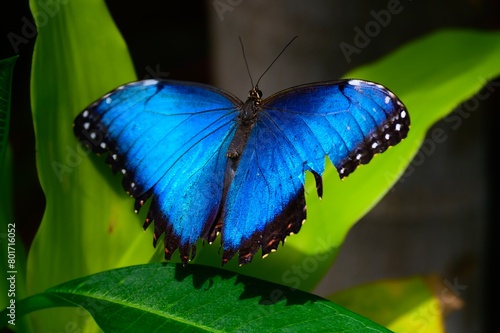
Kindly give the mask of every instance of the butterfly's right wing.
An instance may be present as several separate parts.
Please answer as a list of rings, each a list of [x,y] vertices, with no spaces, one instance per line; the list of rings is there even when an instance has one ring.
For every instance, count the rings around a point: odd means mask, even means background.
[[[179,247],[182,262],[187,262],[194,254],[194,246],[199,238],[207,238],[219,209],[223,188],[227,148],[234,134],[236,125],[237,107],[241,102],[235,97],[210,86],[174,81],[144,80],[121,86],[92,104],[77,116],[74,125],[75,135],[97,153],[109,152],[107,162],[111,164],[114,170],[123,174],[123,187],[136,201],[137,211],[152,194],[153,196],[145,227],[155,220],[155,233],[154,246],[160,235],[165,232],[165,255],[168,260],[173,252]]]
[[[322,176],[325,169],[326,155],[337,169],[342,179],[355,170],[358,165],[368,163],[374,155],[383,152],[406,137],[410,126],[410,119],[406,108],[396,95],[381,85],[373,82],[358,80],[340,80],[307,84],[290,88],[277,93],[262,101],[262,111],[251,133],[228,192],[223,214],[225,219],[221,232],[224,249],[223,262],[227,262],[237,252],[240,265],[249,262],[260,247],[264,256],[275,249],[289,234],[298,232],[306,216],[304,185],[306,171],[312,172],[315,177],[319,196],[322,191]]]

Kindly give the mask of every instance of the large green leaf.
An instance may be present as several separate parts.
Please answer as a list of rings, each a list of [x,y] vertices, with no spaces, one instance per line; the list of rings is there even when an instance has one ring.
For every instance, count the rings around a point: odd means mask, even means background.
[[[107,333],[144,332],[307,332],[391,332],[386,329],[337,305],[317,296],[275,284],[218,269],[196,265],[187,266],[157,263],[116,269],[77,279],[49,289],[45,293],[29,298],[19,305],[19,313],[54,306],[81,306],[91,313],[102,330]],[[4,313],[0,313],[0,317],[4,320]]]
[[[62,282],[114,267],[147,262],[152,257],[151,235],[141,232],[141,222],[132,212],[130,201],[115,182],[111,187],[103,176],[111,173],[101,160],[88,158],[88,151],[77,142],[72,130],[73,118],[91,102],[118,85],[136,78],[128,50],[103,1],[99,0],[75,0],[71,1],[30,1],[30,6],[39,29],[34,51],[31,81],[31,99],[36,142],[38,175],[46,198],[46,208],[41,226],[36,235],[29,253],[27,286],[30,294],[37,293]],[[69,321],[81,329],[90,318],[74,310],[43,311],[34,316],[35,332],[56,332],[65,331]]]

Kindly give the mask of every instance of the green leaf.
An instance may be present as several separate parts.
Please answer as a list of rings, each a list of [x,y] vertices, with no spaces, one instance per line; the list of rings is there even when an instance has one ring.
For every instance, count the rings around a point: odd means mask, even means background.
[[[30,6],[39,29],[34,51],[31,80],[31,100],[36,142],[38,176],[46,198],[46,207],[43,219],[29,252],[27,286],[30,294],[35,294],[62,282],[115,267],[148,262],[154,253],[151,231],[144,233],[141,228],[142,222],[133,212],[133,205],[124,193],[117,178],[114,182],[108,181],[114,177],[103,161],[95,156],[89,157],[89,151],[78,143],[73,133],[72,126],[75,116],[94,100],[120,84],[136,79],[133,66],[125,43],[113,22],[104,2],[100,0],[42,1],[32,0]],[[63,310],[38,312],[33,318],[35,332],[55,332],[68,331],[67,324],[72,323],[79,329],[84,329],[89,318],[74,310]]]
[[[92,314],[100,328],[105,332],[158,332],[162,331],[177,332],[295,332],[306,331],[317,332],[321,331],[336,332],[391,332],[381,326],[370,321],[318,296],[218,269],[196,265],[183,266],[179,265],[155,263],[117,269],[74,280],[49,289],[44,293],[26,300],[20,307],[25,312],[52,306],[82,306]]]

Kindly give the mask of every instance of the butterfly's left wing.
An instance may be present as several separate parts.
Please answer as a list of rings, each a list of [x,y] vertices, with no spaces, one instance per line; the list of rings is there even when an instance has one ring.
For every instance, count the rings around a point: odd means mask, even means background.
[[[206,85],[176,81],[145,80],[127,84],[116,89],[90,105],[76,117],[74,127],[75,135],[97,153],[109,152],[107,160],[115,170],[123,174],[123,187],[136,201],[136,212],[152,195],[152,200],[145,225],[146,228],[153,220],[155,225],[155,244],[164,232],[165,256],[167,260],[178,247],[184,264],[194,255],[194,246],[199,238],[207,238],[218,213],[223,190],[224,173],[227,159],[225,155],[236,128],[235,118],[238,113],[237,109],[241,102],[235,97],[218,89]]]
[[[405,138],[409,129],[409,116],[404,105],[391,91],[376,83],[357,80],[341,80],[298,86],[277,93],[262,102],[262,110],[252,132],[229,190],[224,211],[225,220],[222,230],[222,240],[225,252],[222,260],[227,261],[238,251],[240,264],[249,262],[256,251],[261,247],[263,256],[275,249],[289,234],[298,232],[305,218],[304,173],[308,170],[315,175],[319,196],[322,188],[321,179],[325,166],[325,155],[329,157],[342,178],[353,172],[358,165],[368,163],[376,153],[380,153]]]

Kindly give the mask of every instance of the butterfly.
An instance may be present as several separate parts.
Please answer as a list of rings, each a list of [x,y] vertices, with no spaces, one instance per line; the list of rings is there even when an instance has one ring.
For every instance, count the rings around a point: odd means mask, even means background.
[[[411,124],[407,109],[394,93],[377,83],[355,79],[321,82],[301,85],[286,89],[264,99],[257,85],[253,86],[244,103],[229,92],[207,85],[181,81],[148,79],[122,85],[91,104],[75,118],[74,134],[96,154],[108,153],[106,160],[114,172],[123,174],[122,184],[126,192],[135,199],[135,213],[151,198],[151,203],[144,224],[144,229],[154,222],[153,247],[164,233],[165,260],[168,260],[178,248],[181,262],[185,264],[195,257],[197,240],[202,239],[212,243],[220,233],[223,265],[237,254],[239,265],[249,263],[259,249],[265,257],[292,233],[298,233],[306,217],[304,186],[306,170],[314,174],[318,197],[323,195],[322,175],[325,169],[325,156],[329,157],[342,179],[346,177],[360,165],[368,163],[375,154],[383,152],[406,137]]]

